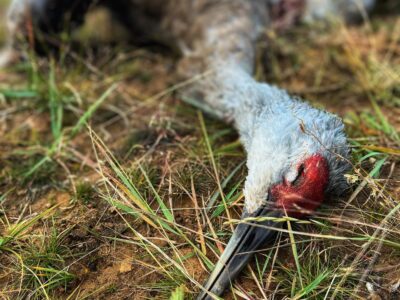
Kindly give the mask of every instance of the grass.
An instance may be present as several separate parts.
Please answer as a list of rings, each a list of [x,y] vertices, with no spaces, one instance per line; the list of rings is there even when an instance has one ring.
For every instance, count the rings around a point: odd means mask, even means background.
[[[242,188],[246,173],[244,152],[233,129],[175,98],[174,92],[186,83],[176,83],[171,73],[172,58],[142,49],[127,47],[116,49],[106,45],[100,49],[89,47],[83,51],[62,54],[60,59],[44,60],[34,57],[28,62],[6,71],[0,71],[0,167],[0,295],[6,299],[119,299],[127,297],[138,299],[193,299],[222,251],[241,212],[243,200]],[[398,46],[400,33],[398,17],[377,16],[364,26],[352,27],[341,24],[302,26],[281,34],[266,32],[269,47],[261,44],[257,75],[259,79],[277,84],[321,107],[341,115],[344,119],[352,147],[353,170],[346,176],[353,186],[347,196],[328,203],[309,220],[281,219],[286,223],[276,244],[257,254],[255,260],[231,289],[232,297],[250,299],[284,299],[361,299],[374,295],[396,297],[398,291],[391,291],[399,280],[400,232],[397,222],[399,215],[399,174],[400,140],[398,116],[400,83]],[[267,56],[267,69],[262,61]]]
[[[8,223],[7,216],[4,220],[9,224],[5,224],[5,231],[3,236],[0,236],[0,251],[4,254],[9,254],[4,257],[7,267],[4,272],[7,274],[6,280],[10,283],[7,290],[4,290],[4,297],[11,298],[15,297],[20,298],[29,297],[33,299],[50,299],[49,295],[52,290],[65,286],[74,279],[74,275],[68,272],[65,260],[69,254],[68,250],[62,243],[68,231],[59,233],[53,225],[49,226],[46,222],[42,224],[40,232],[34,232],[32,228],[45,218],[52,214],[55,209],[49,209],[35,216],[22,219],[22,216],[13,224]],[[11,273],[10,270],[15,269]]]

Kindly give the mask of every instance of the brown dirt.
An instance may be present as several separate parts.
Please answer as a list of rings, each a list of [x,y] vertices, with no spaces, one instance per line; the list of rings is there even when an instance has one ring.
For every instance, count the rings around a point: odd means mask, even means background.
[[[76,200],[70,182],[71,178],[74,183],[87,182],[97,190],[101,187],[101,178],[93,169],[91,163],[96,162],[91,143],[86,133],[80,134],[70,144],[77,151],[65,160],[66,168],[71,171],[70,179],[63,168],[58,167],[56,173],[44,174],[45,184],[42,178],[25,182],[13,172],[27,157],[14,154],[16,150],[26,150],[33,145],[29,142],[46,139],[50,134],[50,118],[48,113],[34,110],[34,105],[25,100],[20,112],[15,104],[9,106],[17,109],[0,122],[1,192],[11,191],[2,206],[9,219],[15,221],[21,214],[25,217],[39,213],[56,204],[55,225],[58,231],[68,232],[62,242],[71,254],[66,264],[76,279],[64,287],[60,287],[55,293],[56,297],[62,299],[78,288],[80,297],[91,294],[90,299],[144,299],[163,298],[167,296],[150,287],[152,283],[165,279],[157,270],[145,251],[136,245],[119,242],[114,239],[127,237],[134,240],[126,224],[117,211],[95,194],[90,196],[86,203]],[[173,59],[157,54],[133,50],[131,66],[134,72],[123,78],[118,90],[118,95],[101,108],[91,122],[93,128],[128,170],[132,163],[146,155],[145,163],[153,167],[157,190],[168,193],[169,178],[190,190],[190,181],[185,177],[191,171],[195,172],[197,199],[207,198],[216,188],[209,166],[197,157],[189,158],[185,147],[197,150],[201,136],[195,111],[170,95],[155,101],[149,101],[150,97],[168,88],[173,81]],[[322,50],[315,47],[304,54],[308,63],[281,81],[281,85],[296,93],[313,100],[317,99],[331,111],[343,116],[349,111],[358,112],[363,111],[369,102],[359,97],[337,96],[336,92],[329,91],[330,80],[324,90],[315,92],[308,89],[314,79],[306,75],[316,67],[311,62],[313,57],[320,57]],[[186,227],[197,230],[196,214],[192,211],[193,201],[181,188],[174,186],[171,191],[176,222]],[[374,268],[374,273],[380,275],[382,299],[389,299],[387,288],[400,280],[400,267],[390,252],[381,257]],[[164,247],[168,244],[145,224],[125,215],[133,227],[160,247]],[[188,272],[201,283],[207,276],[197,257],[193,256],[184,262]],[[24,76],[11,73],[0,73],[0,86],[16,84],[24,80]],[[222,169],[229,170],[244,158],[244,154],[238,149],[239,157],[225,158],[220,163]],[[400,108],[384,108],[385,115],[400,129]],[[9,270],[0,271],[0,292],[9,286]],[[400,193],[399,182],[400,175],[397,167],[391,186],[398,199]],[[246,286],[246,290],[256,289],[254,282],[246,276],[239,281],[241,286]],[[94,98],[90,91],[92,87],[89,78],[88,83],[81,82],[80,90],[87,90],[87,98]],[[226,128],[224,124],[208,119],[211,129]],[[40,232],[47,223],[43,221],[34,226],[31,232]],[[183,246],[179,251],[182,257],[194,250]],[[236,140],[236,135],[232,132],[223,142],[228,143]],[[287,259],[285,268],[295,268],[294,261]],[[320,39],[319,46],[336,42]],[[1,263],[7,266],[7,262],[0,252]],[[283,62],[292,53],[283,54]],[[215,256],[209,253],[210,260],[216,261]],[[118,74],[118,65],[111,70]],[[13,299],[16,293],[6,295]],[[96,80],[98,75],[89,74]],[[282,257],[291,257],[283,252]],[[193,233],[192,240],[198,241]],[[282,252],[289,251],[288,245]],[[339,89],[339,95],[346,93]],[[0,234],[6,228],[0,228]],[[358,46],[363,49],[361,41]]]

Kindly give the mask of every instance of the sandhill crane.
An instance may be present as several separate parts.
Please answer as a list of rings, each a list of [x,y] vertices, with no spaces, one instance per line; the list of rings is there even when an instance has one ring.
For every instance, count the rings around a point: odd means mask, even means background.
[[[311,213],[321,204],[327,194],[340,193],[347,186],[343,174],[349,166],[347,161],[349,150],[342,121],[336,116],[313,107],[290,96],[287,92],[269,84],[258,82],[252,78],[256,42],[270,22],[270,12],[277,9],[281,15],[296,7],[296,14],[307,20],[323,18],[330,14],[341,15],[348,19],[358,12],[367,10],[375,3],[371,0],[167,0],[14,0],[9,11],[8,26],[10,32],[8,46],[3,54],[2,64],[8,63],[20,50],[21,41],[27,37],[26,25],[32,23],[36,34],[35,46],[39,51],[46,40],[46,35],[54,34],[62,30],[67,15],[71,24],[77,26],[82,23],[84,15],[91,5],[104,5],[128,27],[133,28],[138,23],[148,24],[147,30],[159,30],[175,40],[183,54],[176,69],[186,78],[200,74],[205,74],[184,92],[184,96],[201,102],[201,106],[237,128],[247,155],[248,173],[244,188],[245,202],[242,218],[264,216],[278,217],[283,215],[300,216]],[[215,295],[221,295],[249,260],[252,252],[273,236],[274,231],[249,223],[239,224],[198,299],[210,299]],[[260,223],[270,228],[278,225],[268,218]]]

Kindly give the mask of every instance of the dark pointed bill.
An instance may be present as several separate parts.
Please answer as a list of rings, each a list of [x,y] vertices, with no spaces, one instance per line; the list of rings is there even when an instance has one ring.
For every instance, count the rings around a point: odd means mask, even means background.
[[[282,213],[278,211],[271,211],[271,207],[268,205],[260,208],[252,214],[244,214],[241,218],[260,217],[271,217],[266,220],[260,221],[249,221],[238,224],[233,234],[202,291],[196,300],[200,300],[219,299],[218,296],[222,295],[225,289],[232,284],[238,274],[247,264],[250,259],[259,248],[267,243],[275,240],[277,230],[269,229],[267,227],[275,227],[281,226],[282,222],[275,222],[274,218],[282,217]]]

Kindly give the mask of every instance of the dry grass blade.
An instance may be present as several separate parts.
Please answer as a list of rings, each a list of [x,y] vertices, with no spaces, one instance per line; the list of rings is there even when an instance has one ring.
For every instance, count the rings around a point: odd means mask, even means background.
[[[197,99],[181,98],[180,89],[208,76],[211,70],[178,84],[172,74],[177,59],[168,55],[163,47],[159,52],[111,41],[100,45],[97,36],[92,41],[87,28],[72,37],[89,43],[81,49],[63,38],[59,55],[48,60],[30,53],[28,60],[0,72],[0,292],[5,299],[141,299],[190,299],[195,297],[220,255],[236,223],[256,220],[233,220],[242,210],[246,157],[234,128],[213,118],[215,111]],[[308,100],[313,105],[343,117],[351,146],[353,168],[346,177],[351,184],[349,194],[327,201],[308,221],[282,217],[274,221],[283,223],[277,243],[260,250],[249,272],[244,271],[225,297],[252,299],[366,299],[376,297],[397,299],[400,268],[398,261],[400,254],[399,204],[400,112],[400,21],[394,10],[400,8],[396,1],[388,0],[378,4],[393,3],[388,14],[375,14],[364,24],[349,26],[341,22],[296,26],[283,32],[268,31],[258,45],[256,77]],[[88,15],[87,26],[100,15],[107,17],[107,11],[100,10]],[[97,34],[108,22],[101,18],[94,27]],[[0,13],[4,12],[9,0],[0,0]],[[0,44],[4,39],[4,26],[0,25]],[[111,39],[118,24],[112,23]]]

